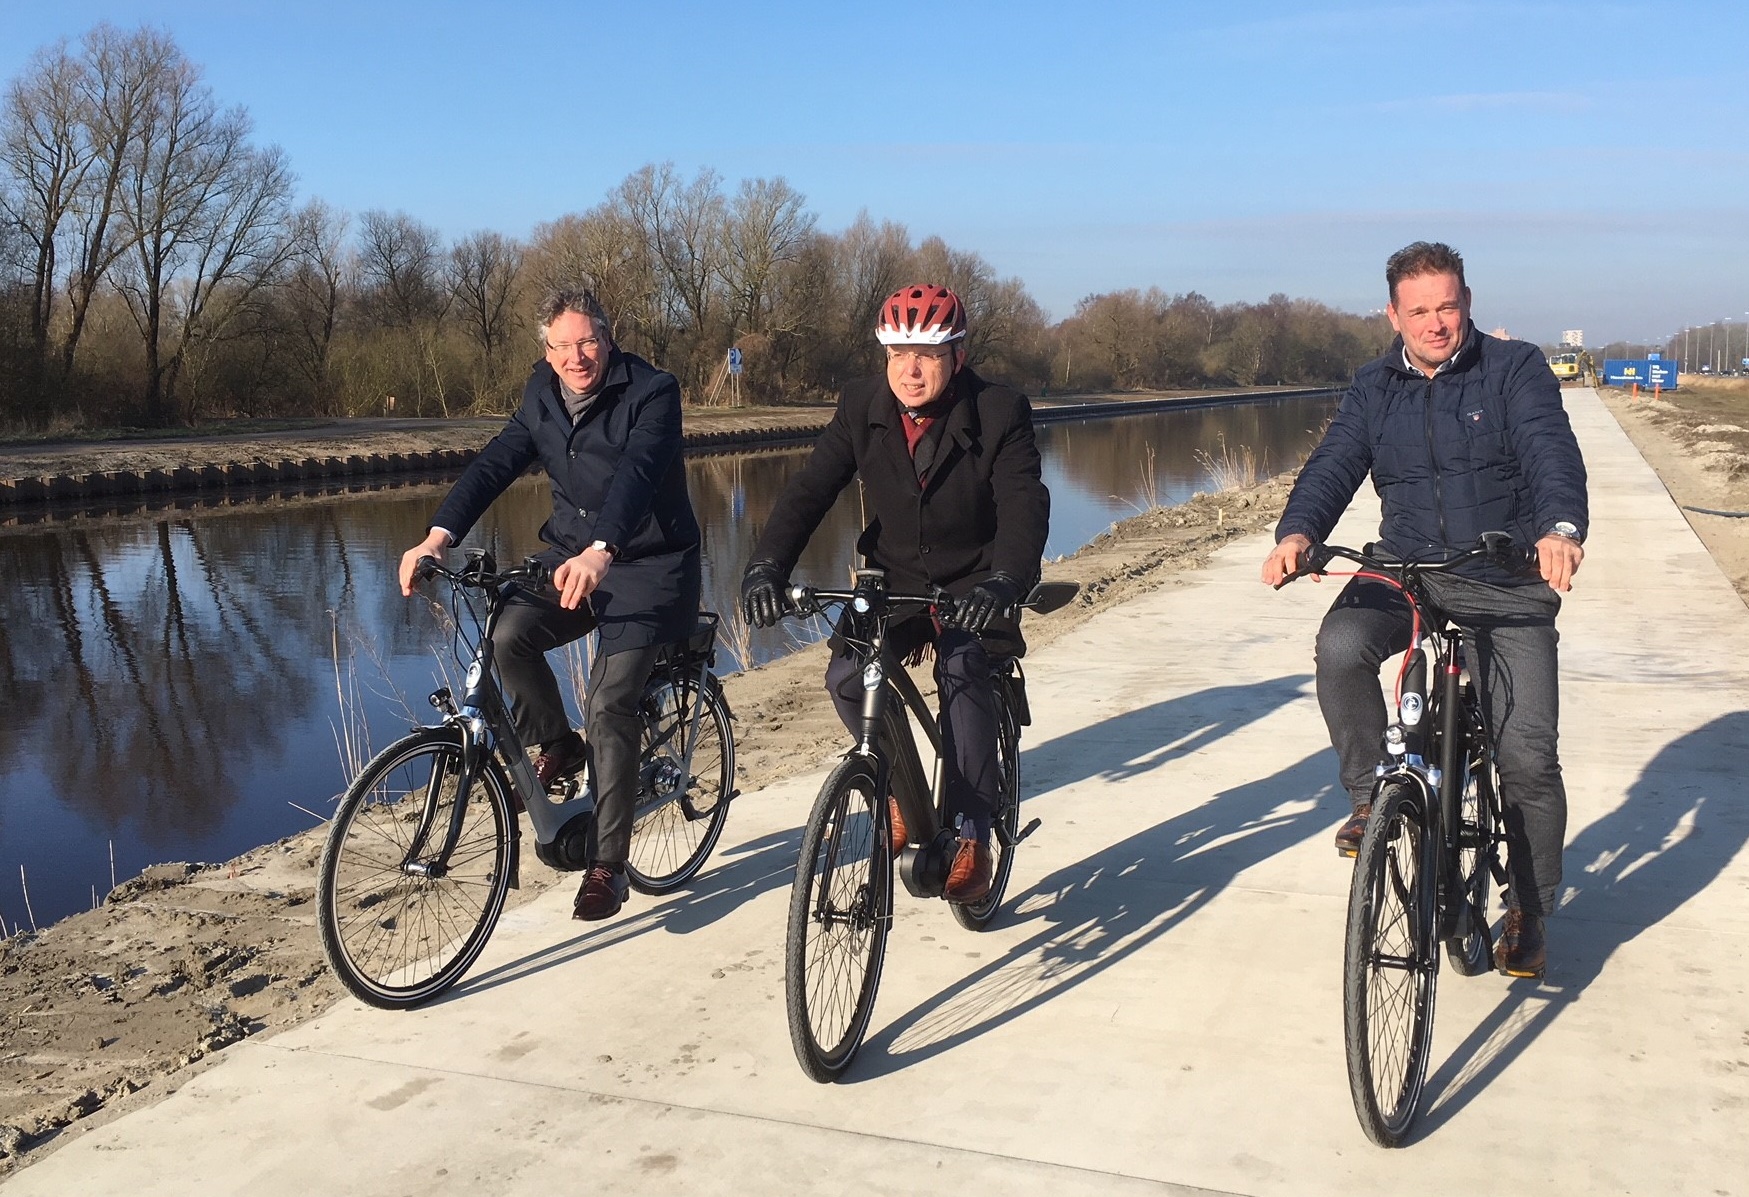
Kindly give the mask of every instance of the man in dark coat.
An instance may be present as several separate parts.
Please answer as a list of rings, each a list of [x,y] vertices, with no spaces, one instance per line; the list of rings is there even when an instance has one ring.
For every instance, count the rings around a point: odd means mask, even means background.
[[[1588,510],[1585,466],[1562,404],[1558,383],[1535,345],[1483,336],[1472,322],[1461,257],[1444,244],[1416,242],[1387,262],[1388,315],[1399,336],[1384,356],[1359,370],[1323,440],[1304,465],[1276,530],[1277,545],[1262,567],[1262,580],[1274,586],[1301,565],[1306,550],[1329,535],[1369,471],[1382,503],[1381,547],[1400,560],[1437,560],[1472,547],[1483,532],[1506,531],[1520,544],[1535,545],[1539,576],[1515,576],[1501,566],[1480,562],[1466,575],[1438,574],[1427,581],[1434,600],[1462,626],[1493,737],[1508,851],[1507,917],[1495,954],[1495,967],[1511,976],[1541,976],[1547,963],[1544,920],[1555,908],[1565,834],[1566,800],[1557,751],[1558,683],[1556,612],[1584,555]],[[1337,835],[1338,851],[1353,856],[1365,829],[1386,720],[1378,673],[1384,659],[1409,647],[1410,616],[1400,592],[1385,584],[1356,577],[1339,595],[1319,630],[1316,651],[1317,694],[1355,811]]]
[[[989,838],[998,789],[997,738],[990,655],[1024,653],[1018,625],[1008,611],[1036,582],[1048,528],[1049,504],[1025,396],[985,381],[965,365],[966,312],[954,292],[934,285],[903,288],[885,301],[877,336],[887,350],[886,376],[849,384],[805,465],[786,485],[763,531],[742,584],[748,620],[770,627],[782,613],[787,576],[838,494],[856,477],[872,517],[856,546],[871,566],[884,569],[889,590],[924,594],[939,586],[957,599],[950,627],[922,614],[890,627],[888,644],[899,659],[932,644],[942,706],[947,794],[951,809],[960,816],[960,841],[943,895],[950,901],[972,904],[987,895],[992,878]],[[836,640],[826,685],[847,728],[859,729],[861,698],[854,653]],[[893,852],[902,851],[909,834],[895,802],[890,802]]]
[[[468,532],[493,501],[532,465],[539,464],[550,482],[554,512],[540,530],[553,580],[540,594],[520,596],[501,616],[494,637],[496,660],[517,733],[525,744],[540,746],[535,772],[544,786],[575,773],[585,761],[584,741],[569,725],[556,679],[543,654],[595,631],[599,636],[584,718],[592,741],[596,802],[597,856],[585,873],[575,904],[576,918],[601,919],[619,912],[628,888],[626,873],[642,731],[638,703],[662,645],[683,639],[695,628],[701,586],[699,529],[689,499],[682,460],[680,395],[676,379],[614,346],[609,321],[591,292],[557,291],[538,309],[545,359],[535,364],[518,411],[469,466],[437,511],[427,538],[403,555],[399,574],[406,595],[419,558],[439,555]]]

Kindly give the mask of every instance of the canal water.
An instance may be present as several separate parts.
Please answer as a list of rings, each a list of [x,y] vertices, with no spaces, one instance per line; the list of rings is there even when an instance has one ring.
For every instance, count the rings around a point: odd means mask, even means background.
[[[432,714],[424,696],[460,672],[429,602],[401,598],[394,577],[399,554],[422,537],[444,485],[414,487],[196,511],[93,518],[0,529],[0,917],[8,927],[47,923],[81,908],[150,864],[167,860],[216,861],[311,826],[330,813],[347,780],[346,745],[366,755]],[[1248,448],[1263,474],[1293,465],[1309,450],[1333,406],[1330,400],[1296,399],[1041,425],[1039,438],[1053,509],[1047,557],[1066,555],[1151,502],[1169,506],[1211,486],[1207,461]],[[706,603],[725,611],[735,602],[739,576],[781,484],[807,454],[795,449],[689,460],[690,493],[704,529]],[[503,496],[470,538],[508,563],[540,548],[534,535],[551,507],[544,479],[528,477]],[[832,586],[843,581],[862,521],[853,485],[819,530],[794,576]],[[782,629],[755,633],[746,650],[758,662],[791,649],[791,636]]]

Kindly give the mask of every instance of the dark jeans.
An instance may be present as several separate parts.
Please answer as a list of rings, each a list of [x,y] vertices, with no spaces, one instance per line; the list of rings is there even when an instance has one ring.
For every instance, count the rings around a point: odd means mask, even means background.
[[[999,793],[996,708],[989,655],[979,637],[964,631],[944,628],[934,640],[935,676],[941,713],[946,800],[949,817],[963,816],[962,833],[965,838],[987,839]],[[834,640],[834,652],[826,673],[826,686],[842,721],[854,736],[860,734],[863,690],[856,654],[848,647]],[[906,654],[904,639],[891,649],[898,657]]]
[[[585,711],[596,800],[597,862],[622,865],[628,857],[638,779],[642,725],[638,704],[661,648],[654,644],[597,657],[592,666]],[[519,595],[502,613],[493,636],[496,663],[516,731],[526,746],[547,745],[572,733],[558,685],[545,653],[576,640],[594,630],[597,621],[587,604],[572,612],[560,607],[550,586],[538,596]]]
[[[1509,904],[1534,914],[1552,914],[1559,887],[1567,808],[1558,754],[1558,594],[1546,585],[1495,587],[1454,576],[1427,578],[1429,594],[1463,630],[1468,661],[1492,733],[1508,851]],[[1356,578],[1343,589],[1320,626],[1316,650],[1317,698],[1340,762],[1341,781],[1356,805],[1369,801],[1388,717],[1378,675],[1383,660],[1408,648],[1411,614],[1399,591],[1385,584]]]

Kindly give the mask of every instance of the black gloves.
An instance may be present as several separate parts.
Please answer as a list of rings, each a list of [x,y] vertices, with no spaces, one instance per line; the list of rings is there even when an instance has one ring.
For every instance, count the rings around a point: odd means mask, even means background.
[[[787,608],[784,592],[787,584],[785,573],[775,563],[768,561],[755,561],[750,563],[744,573],[741,588],[743,613],[750,624],[760,628],[769,628],[777,624]]]
[[[993,618],[1006,613],[1018,603],[1021,597],[1021,587],[1015,580],[1005,574],[997,573],[979,583],[964,597],[957,601],[951,619],[945,622],[947,626],[979,634],[985,630]]]

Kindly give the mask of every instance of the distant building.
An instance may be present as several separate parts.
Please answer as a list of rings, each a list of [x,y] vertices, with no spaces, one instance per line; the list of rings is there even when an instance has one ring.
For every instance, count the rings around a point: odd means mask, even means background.
[[[1563,347],[1584,348],[1584,338],[1582,330],[1575,329],[1562,331],[1560,343]]]
[[[1510,333],[1504,326],[1494,328],[1488,335],[1498,339],[1507,340],[1513,339]]]

